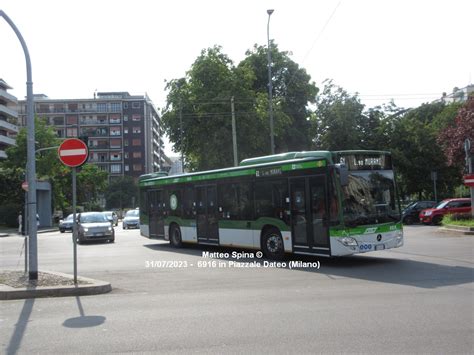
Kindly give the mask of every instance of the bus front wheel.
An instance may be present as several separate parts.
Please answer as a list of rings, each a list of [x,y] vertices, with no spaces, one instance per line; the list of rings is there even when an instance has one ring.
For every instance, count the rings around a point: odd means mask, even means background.
[[[170,226],[170,243],[173,247],[178,248],[180,248],[182,245],[182,240],[180,228],[176,224],[172,224],[174,225]]]
[[[274,228],[271,228],[264,231],[262,238],[262,246],[263,252],[267,258],[271,259],[280,260],[284,257],[284,248],[283,239],[278,229]]]

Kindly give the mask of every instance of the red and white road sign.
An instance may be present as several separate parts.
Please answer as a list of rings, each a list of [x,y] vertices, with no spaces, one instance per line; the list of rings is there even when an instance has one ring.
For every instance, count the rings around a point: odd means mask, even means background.
[[[88,157],[88,148],[86,144],[82,140],[75,138],[71,138],[63,141],[63,143],[59,146],[58,151],[58,155],[61,162],[67,166],[72,167],[76,167],[80,166],[85,163]]]
[[[469,174],[471,175],[464,175],[464,184],[467,186],[474,187],[474,174]]]
[[[29,182],[25,181],[21,184],[22,189],[27,192],[28,192],[28,186],[29,188],[28,184],[28,183]]]

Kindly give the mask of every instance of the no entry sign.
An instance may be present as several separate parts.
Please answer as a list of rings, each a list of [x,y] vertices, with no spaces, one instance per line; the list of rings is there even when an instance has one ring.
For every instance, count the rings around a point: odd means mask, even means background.
[[[61,162],[67,166],[72,167],[76,167],[80,166],[85,163],[88,157],[88,147],[83,141],[76,138],[71,138],[63,141],[63,143],[59,146],[58,151],[58,155]]]

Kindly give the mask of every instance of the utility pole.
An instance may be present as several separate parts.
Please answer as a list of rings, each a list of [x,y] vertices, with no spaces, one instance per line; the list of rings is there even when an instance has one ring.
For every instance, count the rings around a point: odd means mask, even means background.
[[[234,166],[237,166],[238,164],[237,150],[236,131],[235,111],[234,108],[234,96],[232,96],[231,101],[232,122],[232,132],[233,148]]]
[[[18,29],[11,19],[7,16],[3,10],[0,10],[0,17],[3,17],[13,30],[20,42],[25,56],[27,80],[26,84],[27,88],[27,174],[27,178],[29,193],[27,194],[28,208],[28,220],[25,224],[28,224],[29,242],[29,280],[38,280],[38,275],[37,239],[37,230],[36,211],[37,213],[36,178],[35,149],[35,136],[34,113],[33,83],[32,78],[32,67],[29,52],[26,43]]]

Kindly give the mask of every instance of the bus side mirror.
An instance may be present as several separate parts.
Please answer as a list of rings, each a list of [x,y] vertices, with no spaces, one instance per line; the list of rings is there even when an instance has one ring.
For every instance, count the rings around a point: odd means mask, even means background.
[[[340,181],[341,186],[347,186],[349,182],[348,175],[349,175],[347,166],[344,164],[336,164],[336,171],[337,171],[339,175]]]

